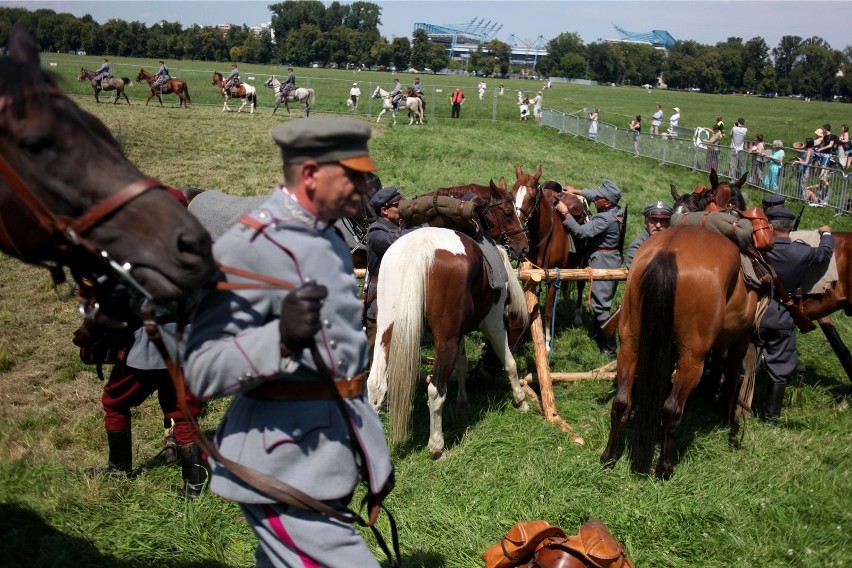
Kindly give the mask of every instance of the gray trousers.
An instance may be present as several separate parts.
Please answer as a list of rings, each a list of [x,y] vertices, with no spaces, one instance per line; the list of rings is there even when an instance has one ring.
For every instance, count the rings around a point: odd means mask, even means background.
[[[795,329],[774,330],[760,327],[760,337],[764,341],[763,352],[767,371],[771,382],[786,385],[794,375],[798,362],[796,335]]]
[[[378,568],[379,564],[360,534],[353,525],[340,522],[317,513],[293,510],[285,505],[270,505],[240,504],[240,508],[259,540],[255,555],[256,567],[295,568],[315,567],[344,568],[355,567]]]

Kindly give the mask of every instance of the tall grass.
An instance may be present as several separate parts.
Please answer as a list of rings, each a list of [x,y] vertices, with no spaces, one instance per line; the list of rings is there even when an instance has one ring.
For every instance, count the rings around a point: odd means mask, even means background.
[[[470,404],[455,404],[452,386],[444,417],[448,456],[434,463],[426,450],[428,422],[423,388],[416,398],[412,442],[392,449],[398,484],[387,503],[399,520],[405,566],[480,567],[479,555],[517,520],[544,518],[571,531],[590,517],[600,517],[626,545],[637,566],[847,566],[852,508],[852,415],[843,396],[849,383],[824,339],[816,332],[799,338],[804,369],[791,387],[779,429],[749,421],[741,448],[732,450],[713,406],[698,399],[691,401],[677,439],[678,461],[673,479],[664,483],[631,472],[624,458],[610,471],[597,462],[607,436],[613,384],[594,380],[556,387],[558,411],[587,441],[580,447],[537,415],[514,410],[506,382],[478,379],[469,386]],[[134,459],[141,472],[134,479],[87,479],[82,468],[106,462],[99,383],[90,369],[79,366],[70,338],[79,319],[74,305],[57,302],[44,272],[4,257],[0,259],[0,388],[0,558],[5,566],[250,566],[255,540],[235,505],[208,494],[189,504],[176,495],[181,473],[152,460],[161,447],[161,420],[154,400],[134,412]],[[517,162],[529,170],[542,163],[544,177],[583,188],[610,178],[622,188],[631,213],[629,238],[641,232],[638,212],[649,200],[668,199],[670,183],[684,190],[706,181],[704,175],[627,156],[517,120],[510,100],[504,118],[492,122],[486,104],[475,99],[474,79],[428,77],[424,82],[468,81],[470,94],[460,120],[433,118],[423,127],[376,125],[371,147],[384,184],[396,183],[407,196],[452,184],[511,178]],[[77,101],[121,135],[127,155],[147,173],[175,186],[195,186],[248,195],[268,193],[281,178],[280,154],[270,138],[270,129],[286,120],[284,116],[222,114],[219,105],[194,104],[190,109],[95,104],[83,86],[68,82],[81,90]],[[605,363],[585,330],[568,327],[573,306],[560,300],[552,369],[560,371],[587,370]],[[545,99],[565,99],[564,105],[612,107],[645,106],[646,92],[634,88],[620,103],[615,95],[604,105],[603,96],[628,89],[556,87]],[[750,116],[757,122],[793,119],[785,100],[772,107],[761,100]],[[803,224],[812,228],[829,222],[836,230],[851,228],[850,219],[808,208]],[[219,399],[207,407],[201,427],[213,431],[228,402]],[[734,98],[679,94],[707,107],[727,105]],[[529,346],[517,354],[519,372],[533,370],[534,362]],[[833,318],[847,344],[852,338],[849,319],[839,314]],[[191,83],[194,101],[203,102],[204,87]],[[765,378],[761,374],[756,398],[761,402]],[[652,93],[654,100],[674,93]]]

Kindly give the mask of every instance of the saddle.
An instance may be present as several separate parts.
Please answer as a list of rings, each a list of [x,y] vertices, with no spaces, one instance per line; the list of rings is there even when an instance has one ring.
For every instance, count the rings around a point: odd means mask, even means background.
[[[627,556],[623,546],[617,541],[603,522],[599,519],[591,519],[580,527],[577,535],[569,535],[562,529],[542,520],[521,522],[515,524],[504,536],[501,541],[490,546],[482,556],[486,568],[633,568],[633,564]]]
[[[769,223],[763,211],[755,207],[751,209],[741,212],[736,215],[720,211],[700,211],[672,215],[671,226],[683,225],[692,226],[699,226],[711,230],[729,238],[739,247],[741,252],[745,253],[749,246],[753,246],[759,250],[768,250],[772,248],[773,241]]]

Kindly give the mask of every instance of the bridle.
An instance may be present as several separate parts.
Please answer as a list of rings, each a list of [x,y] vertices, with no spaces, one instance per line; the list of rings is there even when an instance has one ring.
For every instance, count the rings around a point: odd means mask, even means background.
[[[512,231],[507,230],[504,224],[499,237],[499,243],[504,247],[508,249],[511,247],[510,240],[515,235],[523,233],[526,235],[525,227],[522,226],[520,229]],[[520,223],[520,219],[517,215],[517,212],[514,206],[514,202],[511,198],[507,198],[496,201],[490,201],[482,207],[483,212],[486,213],[492,209],[506,204],[510,204],[513,212]],[[485,218],[483,216],[483,222],[485,222]]]
[[[133,200],[151,189],[165,189],[164,185],[156,179],[146,177],[129,184],[76,218],[54,214],[30,188],[4,157],[0,154],[0,175],[7,183],[15,195],[32,214],[53,243],[57,252],[54,264],[41,262],[50,272],[57,289],[66,282],[63,268],[68,266],[77,277],[73,261],[80,252],[97,260],[117,280],[129,286],[148,300],[153,297],[131,274],[131,264],[119,262],[83,235]],[[0,247],[25,260],[26,255],[17,245],[4,223],[0,222]],[[59,90],[52,86],[30,90],[45,93],[52,97],[65,97]],[[0,116],[7,107],[0,103]],[[103,275],[94,279],[103,282]]]
[[[532,220],[534,212],[540,209],[544,193],[544,189],[537,182],[534,187],[529,185],[519,186],[534,194],[534,199],[529,211],[524,210],[521,206],[516,208],[520,220],[520,215],[523,214],[524,218],[521,224],[529,240],[529,233],[528,228],[529,224]],[[539,248],[545,244],[550,238],[554,230],[555,223],[551,223],[549,230],[534,247]]]

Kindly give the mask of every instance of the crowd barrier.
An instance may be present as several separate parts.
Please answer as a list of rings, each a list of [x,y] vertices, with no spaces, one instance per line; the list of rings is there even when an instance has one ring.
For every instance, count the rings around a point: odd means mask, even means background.
[[[598,121],[596,135],[590,132],[592,122],[584,111],[573,114],[543,108],[541,125],[555,129],[560,133],[586,138],[619,151],[655,160],[661,163],[678,165],[697,171],[709,172],[713,167],[720,176],[738,179],[745,169],[749,170],[747,185],[770,191],[773,184],[771,179],[767,179],[770,170],[769,163],[747,152],[736,152],[728,145],[706,145],[690,129],[678,128],[673,136],[666,133],[655,135],[648,134],[649,124],[643,124],[644,132],[637,135],[625,126],[620,127]],[[776,192],[784,195],[789,200],[805,202],[808,188],[820,202],[814,204],[832,208],[838,215],[852,211],[852,171],[845,172],[836,165],[812,165],[801,172],[792,162],[801,154],[800,150],[784,148],[785,154],[783,166],[778,171]],[[765,145],[771,149],[771,140]],[[678,188],[682,191],[690,188]]]

